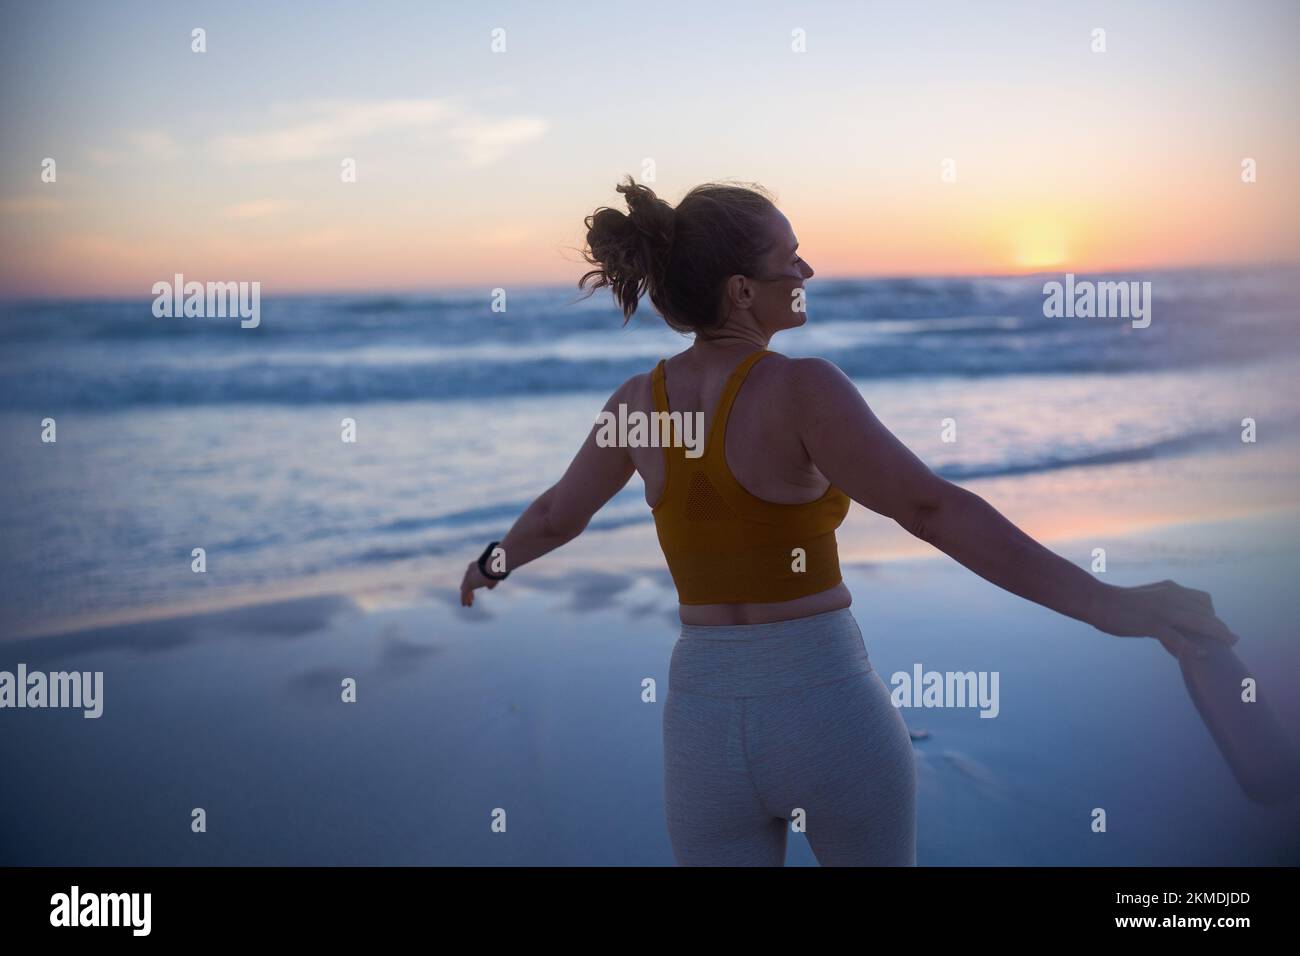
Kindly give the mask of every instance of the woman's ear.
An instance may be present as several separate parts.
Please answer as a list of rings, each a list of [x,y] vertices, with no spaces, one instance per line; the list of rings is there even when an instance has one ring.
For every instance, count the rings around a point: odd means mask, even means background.
[[[733,275],[727,280],[726,291],[726,298],[733,307],[747,309],[752,305],[754,293],[753,286],[744,275]]]

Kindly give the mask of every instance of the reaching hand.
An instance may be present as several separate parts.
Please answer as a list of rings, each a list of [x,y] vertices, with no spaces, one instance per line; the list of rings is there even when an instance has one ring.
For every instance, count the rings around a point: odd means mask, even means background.
[[[461,605],[467,607],[473,605],[473,591],[481,587],[494,588],[500,582],[496,579],[488,578],[481,573],[476,562],[470,562],[460,586],[461,600]]]
[[[1215,613],[1210,595],[1204,591],[1184,587],[1168,579],[1160,582],[1134,587],[1108,586],[1095,611],[1092,623],[1101,631],[1116,636],[1155,637],[1175,659],[1186,653],[1197,658],[1207,656],[1209,649],[1208,641],[1218,641],[1230,646],[1239,639]]]

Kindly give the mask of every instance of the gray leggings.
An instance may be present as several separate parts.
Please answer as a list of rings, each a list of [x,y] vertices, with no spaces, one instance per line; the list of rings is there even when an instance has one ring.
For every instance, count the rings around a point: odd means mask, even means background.
[[[802,826],[820,865],[915,865],[915,765],[910,736],[886,686],[870,664],[860,630],[848,608],[789,621],[741,626],[683,626],[672,653],[663,719],[666,823],[678,865],[784,866],[787,833]]]

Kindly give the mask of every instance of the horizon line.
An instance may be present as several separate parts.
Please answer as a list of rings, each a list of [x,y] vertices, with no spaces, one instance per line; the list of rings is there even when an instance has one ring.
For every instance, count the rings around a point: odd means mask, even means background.
[[[1041,276],[1083,275],[1110,276],[1138,273],[1231,272],[1300,270],[1300,260],[1280,259],[1249,264],[1220,262],[1182,265],[1138,266],[1121,268],[1036,270],[1028,272],[932,272],[831,274],[813,278],[831,282],[922,280],[1029,279]],[[403,286],[360,286],[349,288],[312,289],[297,287],[271,293],[272,298],[334,298],[368,296],[413,296],[418,295],[481,294],[484,289],[502,288],[532,291],[568,289],[578,292],[576,279],[571,283],[554,280],[539,281],[531,280],[510,283]],[[74,303],[131,302],[155,297],[150,288],[137,295],[122,293],[40,294],[10,295],[0,292],[0,304],[8,306],[29,303]],[[258,282],[262,280],[207,279],[200,282]]]

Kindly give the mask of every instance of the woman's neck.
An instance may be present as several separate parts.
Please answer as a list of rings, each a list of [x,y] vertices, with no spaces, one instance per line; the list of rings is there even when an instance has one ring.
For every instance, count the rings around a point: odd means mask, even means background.
[[[734,351],[744,348],[750,350],[768,348],[769,337],[760,330],[752,327],[741,327],[739,328],[726,328],[706,338],[699,335],[695,337],[693,349],[700,353],[707,354]]]

